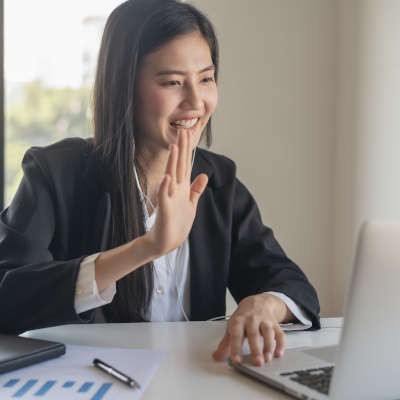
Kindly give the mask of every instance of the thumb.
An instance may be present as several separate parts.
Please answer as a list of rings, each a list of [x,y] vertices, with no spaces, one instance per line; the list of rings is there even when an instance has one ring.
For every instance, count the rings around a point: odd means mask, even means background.
[[[192,183],[191,185],[190,192],[190,201],[196,205],[201,195],[204,191],[206,187],[208,182],[208,178],[206,174],[199,174]]]

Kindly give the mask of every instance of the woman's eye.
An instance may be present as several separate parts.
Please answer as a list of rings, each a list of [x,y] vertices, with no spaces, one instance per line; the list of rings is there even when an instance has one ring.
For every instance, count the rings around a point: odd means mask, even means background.
[[[161,85],[166,86],[179,86],[181,85],[180,81],[173,80],[175,81],[171,81],[165,82]]]
[[[206,83],[211,82],[215,81],[214,80],[214,77],[209,76],[211,77],[205,77],[202,81]]]

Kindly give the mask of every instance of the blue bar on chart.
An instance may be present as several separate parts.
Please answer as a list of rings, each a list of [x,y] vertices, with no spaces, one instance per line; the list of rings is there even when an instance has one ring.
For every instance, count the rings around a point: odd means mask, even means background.
[[[78,391],[79,393],[83,393],[89,391],[89,390],[93,385],[95,383],[91,382],[85,382],[80,388]]]
[[[104,383],[98,390],[91,399],[92,400],[101,400],[112,386],[112,383]]]
[[[11,379],[2,386],[7,388],[15,386],[15,384],[19,382],[19,379]]]
[[[35,394],[35,396],[43,396],[55,385],[56,381],[54,380],[49,380],[51,381],[47,381]]]
[[[39,381],[36,379],[30,379],[32,380],[28,380],[13,396],[15,398],[22,397]]]
[[[29,391],[32,387],[38,383],[38,379],[30,379],[24,383],[22,387],[21,387],[13,394],[12,398],[23,398]],[[57,380],[47,380],[33,395],[39,397],[44,397],[49,394],[50,389],[57,384]],[[90,399],[91,400],[102,400],[104,397],[112,387],[112,383],[107,382],[102,384],[101,385]],[[87,393],[91,389],[95,382],[88,381],[83,383],[80,387],[77,392],[80,393]],[[2,386],[5,388],[10,388],[15,386],[21,379],[10,379]],[[78,382],[74,381],[65,381],[62,385],[63,388],[71,388]]]

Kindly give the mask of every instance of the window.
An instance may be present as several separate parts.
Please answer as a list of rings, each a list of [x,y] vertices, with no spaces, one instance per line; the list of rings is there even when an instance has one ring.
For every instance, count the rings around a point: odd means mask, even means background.
[[[94,73],[101,36],[107,16],[122,0],[69,0],[64,2],[51,0],[4,0],[4,32],[5,126],[5,161],[4,200],[6,206],[14,194],[22,177],[21,162],[24,153],[28,147],[46,145],[66,137],[77,136],[87,137],[91,135],[91,117],[90,104]]]

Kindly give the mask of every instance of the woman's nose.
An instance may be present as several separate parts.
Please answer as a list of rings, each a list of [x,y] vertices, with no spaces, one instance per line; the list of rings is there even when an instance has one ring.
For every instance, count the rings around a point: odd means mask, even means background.
[[[186,108],[194,109],[198,110],[202,108],[203,104],[203,100],[200,93],[198,88],[193,85],[191,85],[186,87],[185,94],[183,101],[184,106],[188,107]]]

